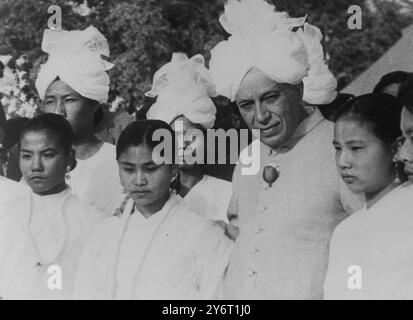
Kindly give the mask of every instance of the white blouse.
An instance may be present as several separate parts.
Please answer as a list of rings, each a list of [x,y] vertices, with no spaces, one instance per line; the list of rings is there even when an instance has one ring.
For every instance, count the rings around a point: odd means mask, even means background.
[[[32,194],[19,198],[19,201],[12,200],[5,206],[4,213],[0,220],[0,297],[4,299],[68,299],[72,298],[75,276],[83,243],[85,236],[91,228],[104,214],[84,203],[71,193],[70,187],[58,194],[43,196]],[[56,266],[60,271],[56,272]],[[55,283],[57,287],[50,284]]]
[[[232,247],[232,241],[225,236],[223,230],[211,222],[205,220],[185,206],[179,196],[172,194],[162,209],[149,218],[145,218],[137,211],[133,212],[133,201],[130,199],[123,214],[102,221],[92,234],[82,256],[76,283],[76,297],[82,299],[210,299],[215,297],[218,291],[226,268],[229,262],[229,258]]]

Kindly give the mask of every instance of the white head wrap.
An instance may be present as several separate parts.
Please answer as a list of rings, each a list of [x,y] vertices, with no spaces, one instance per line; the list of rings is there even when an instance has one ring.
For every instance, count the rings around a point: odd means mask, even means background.
[[[305,22],[305,18],[290,18],[286,12],[276,12],[274,6],[263,0],[228,0],[224,13],[219,20],[224,29],[231,35],[228,40],[222,41],[211,51],[210,71],[216,85],[217,93],[234,101],[242,80],[250,69],[257,68],[276,82],[294,84],[304,83],[304,101],[310,104],[327,104],[336,98],[336,80],[325,63],[323,50],[320,42],[322,37],[319,29]]]
[[[101,55],[109,57],[110,53],[108,43],[105,37],[93,26],[89,26],[88,28],[82,31],[68,31],[49,29],[45,30],[42,43],[42,50],[49,54],[47,62],[42,65],[35,83],[40,98],[44,99],[46,91],[52,82],[58,77],[82,96],[103,103],[107,102],[108,96],[110,79],[106,72],[114,65],[102,59]]]
[[[216,108],[210,97],[215,96],[215,90],[212,79],[209,74],[209,71],[205,68],[203,56],[198,54],[189,59],[184,53],[174,53],[171,61],[159,69],[154,75],[152,89],[144,95],[151,97],[157,97],[157,101],[152,105],[147,114],[147,119],[158,119],[170,123],[177,117],[182,115],[189,119],[193,123],[201,124],[204,128],[212,128],[215,121]]]

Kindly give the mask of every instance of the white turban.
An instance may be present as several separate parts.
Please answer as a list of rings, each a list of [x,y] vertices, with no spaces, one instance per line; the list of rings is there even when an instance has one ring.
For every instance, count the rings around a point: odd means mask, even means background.
[[[46,91],[52,82],[58,77],[77,92],[84,97],[103,103],[107,102],[108,96],[110,79],[106,72],[114,65],[101,58],[101,54],[109,58],[110,53],[108,43],[105,37],[93,26],[89,26],[88,28],[82,31],[67,31],[51,29],[45,30],[42,43],[42,50],[49,54],[47,62],[42,65],[35,83],[40,98],[44,99]]]
[[[152,105],[147,114],[147,119],[158,119],[170,123],[176,118],[183,115],[194,123],[200,124],[205,128],[212,128],[215,122],[216,108],[210,97],[215,96],[215,90],[212,79],[204,64],[204,59],[202,55],[196,55],[189,59],[184,53],[174,53],[171,62],[166,64],[155,73],[151,90],[144,95],[150,97],[157,97],[157,101]]]
[[[257,68],[276,82],[294,84],[304,83],[304,101],[311,104],[328,104],[336,97],[336,80],[325,63],[323,50],[320,41],[322,37],[319,29],[305,22],[305,18],[290,18],[286,12],[276,12],[274,6],[262,0],[229,0],[225,6],[225,12],[220,18],[220,22],[223,27],[231,36],[226,40],[219,43],[211,52],[210,71],[216,86],[217,93],[234,101],[242,80],[250,69]]]

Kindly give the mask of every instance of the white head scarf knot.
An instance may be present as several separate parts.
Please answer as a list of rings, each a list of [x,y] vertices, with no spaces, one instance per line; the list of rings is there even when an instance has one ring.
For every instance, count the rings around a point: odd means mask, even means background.
[[[223,27],[231,36],[226,40],[219,43],[211,52],[210,71],[216,85],[217,93],[234,101],[242,80],[250,69],[257,68],[275,81],[281,83],[298,84],[304,81],[304,101],[311,104],[322,104],[331,102],[335,97],[336,80],[325,64],[323,50],[320,42],[321,36],[319,29],[305,22],[305,18],[290,18],[286,12],[276,12],[274,6],[263,0],[228,0],[224,13],[220,18],[220,22]]]
[[[189,119],[191,122],[199,124],[208,129],[213,127],[215,120],[216,108],[211,98],[216,95],[213,81],[204,65],[204,59],[202,55],[196,55],[189,59],[184,53],[174,53],[171,62],[166,64],[157,71],[154,76],[152,89],[144,95],[151,97],[157,97],[157,101],[152,105],[147,114],[147,119],[158,119],[170,123],[176,118],[182,115]]]
[[[110,56],[109,46],[105,37],[93,26],[89,26],[88,28],[82,31],[68,31],[49,29],[45,30],[42,43],[42,50],[49,54],[47,62],[42,65],[35,83],[40,98],[44,99],[46,91],[52,82],[58,77],[77,92],[84,97],[103,103],[107,102],[108,96],[110,79],[106,72],[114,65],[102,59],[101,55],[108,57]]]

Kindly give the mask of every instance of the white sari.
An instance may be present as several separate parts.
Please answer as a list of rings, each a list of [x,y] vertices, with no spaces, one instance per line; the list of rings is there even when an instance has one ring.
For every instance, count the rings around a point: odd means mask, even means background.
[[[225,271],[228,266],[232,243],[224,234],[222,229],[203,219],[184,205],[179,197],[173,193],[162,209],[146,220],[139,212],[133,212],[133,201],[129,200],[123,214],[105,220],[95,229],[85,248],[79,269],[76,284],[76,298],[85,299],[208,299],[215,298],[220,286]]]

